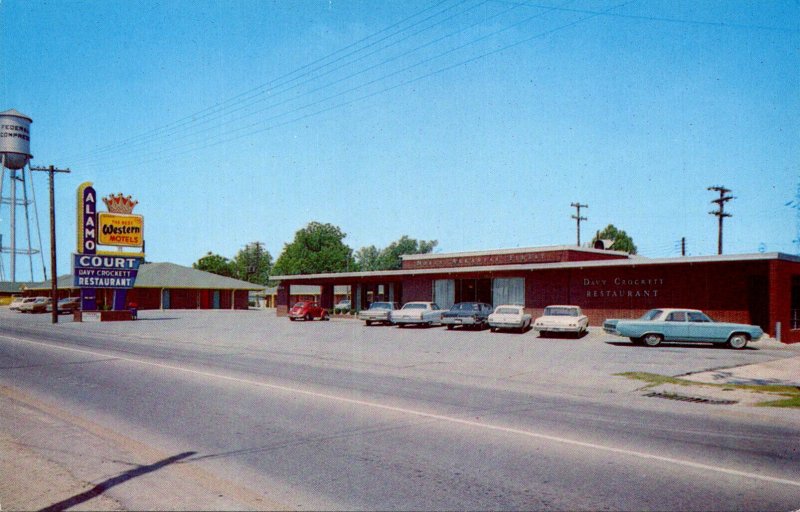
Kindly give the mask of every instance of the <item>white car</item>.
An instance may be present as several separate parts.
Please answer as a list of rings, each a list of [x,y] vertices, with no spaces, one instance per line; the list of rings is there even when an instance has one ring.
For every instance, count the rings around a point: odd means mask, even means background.
[[[440,308],[436,303],[428,302],[408,302],[399,310],[392,311],[391,316],[391,322],[401,327],[411,324],[429,326],[433,324],[441,324],[442,315],[445,311]]]
[[[36,298],[30,297],[14,296],[9,306],[9,310],[18,310],[21,305],[26,302],[33,302]]]
[[[533,325],[534,330],[544,335],[551,333],[572,333],[579,337],[588,330],[588,317],[582,314],[581,310],[578,306],[564,305],[552,305],[545,308],[543,316],[536,318]]]
[[[368,327],[375,323],[381,323],[385,325],[391,324],[391,311],[398,309],[398,304],[394,302],[373,302],[367,310],[363,310],[358,313],[358,319],[364,321]]]
[[[525,312],[523,306],[515,305],[499,305],[488,318],[488,323],[492,332],[496,332],[499,329],[513,329],[523,333],[531,324],[531,315]]]
[[[334,312],[339,313],[347,312],[351,310],[352,308],[352,304],[350,300],[349,299],[345,299],[337,303],[334,308]]]

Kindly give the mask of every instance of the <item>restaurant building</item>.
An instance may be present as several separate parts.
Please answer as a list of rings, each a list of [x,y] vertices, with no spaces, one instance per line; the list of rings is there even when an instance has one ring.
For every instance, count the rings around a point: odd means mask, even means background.
[[[126,300],[137,304],[138,309],[249,309],[249,292],[265,290],[263,286],[167,262],[143,263],[139,268],[134,287],[128,291]],[[59,298],[79,296],[81,290],[76,287],[72,274],[59,277],[57,284]],[[34,285],[25,287],[24,296],[50,296],[50,281]],[[99,307],[108,308],[113,302],[114,289],[97,289],[97,299]]]
[[[282,282],[277,290],[276,305],[278,315],[287,315],[293,285],[319,285],[321,306],[332,309],[334,302],[334,286],[348,285],[355,309],[365,309],[372,301],[389,301],[401,303],[412,301],[432,301],[444,308],[461,301],[478,301],[493,304],[521,304],[533,315],[540,315],[545,306],[556,304],[570,304],[580,306],[590,319],[590,325],[600,326],[605,318],[634,318],[651,308],[676,307],[701,309],[717,320],[760,325],[767,333],[787,343],[800,342],[800,257],[776,253],[650,259],[621,252],[572,246],[547,247],[444,254],[404,255],[401,270],[282,276],[271,277]]]

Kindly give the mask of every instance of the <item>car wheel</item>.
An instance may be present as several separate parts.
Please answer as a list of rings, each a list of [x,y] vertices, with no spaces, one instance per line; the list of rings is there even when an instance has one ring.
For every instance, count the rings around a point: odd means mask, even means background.
[[[293,317],[289,317],[290,322],[291,321],[295,321],[296,319]]]
[[[402,323],[398,323],[400,324],[397,324],[399,328],[404,328],[405,326],[406,325]]]
[[[451,330],[455,327],[452,325],[448,324],[447,327],[448,330]]]
[[[305,321],[311,321],[313,318],[311,314],[309,313],[307,313],[304,318]]]
[[[372,321],[368,320],[366,320],[366,326],[370,326],[372,325]]]
[[[644,344],[650,347],[655,347],[661,344],[663,337],[658,334],[653,333],[645,335],[642,339]]]
[[[730,348],[739,350],[743,349],[747,346],[748,340],[747,335],[738,333],[731,336],[727,343]]]
[[[323,313],[320,320],[325,321],[331,320],[328,314],[324,312]]]

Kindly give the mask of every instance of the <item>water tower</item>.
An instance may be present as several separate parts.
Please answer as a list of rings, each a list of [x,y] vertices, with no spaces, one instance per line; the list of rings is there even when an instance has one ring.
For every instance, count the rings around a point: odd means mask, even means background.
[[[9,254],[10,281],[16,284],[16,255],[28,255],[30,266],[30,280],[33,281],[33,255],[42,251],[33,249],[31,242],[29,207],[34,201],[28,198],[28,180],[31,184],[31,198],[34,198],[33,183],[28,163],[32,156],[30,152],[30,127],[32,120],[24,114],[12,109],[0,113],[0,226],[2,226],[2,207],[9,204],[9,246],[5,245],[0,233],[0,255]],[[18,249],[16,235],[18,206],[24,206],[25,225],[27,240],[27,249]],[[0,281],[6,280],[2,257],[0,257]],[[8,175],[8,196],[4,196],[5,176]],[[21,191],[22,197],[18,198],[18,190]],[[41,246],[41,238],[39,234],[39,246]]]

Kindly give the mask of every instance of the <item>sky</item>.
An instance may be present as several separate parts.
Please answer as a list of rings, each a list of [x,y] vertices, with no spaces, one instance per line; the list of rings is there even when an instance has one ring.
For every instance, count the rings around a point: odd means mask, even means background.
[[[438,241],[438,253],[576,244],[575,202],[583,203],[582,243],[610,223],[628,232],[644,257],[679,257],[682,237],[690,256],[717,254],[717,225],[710,185],[731,188],[724,228],[724,253],[798,252],[800,189],[800,5],[797,1],[597,0],[445,0],[386,2],[374,0],[152,1],[0,0],[0,111],[13,108],[31,117],[31,165],[69,168],[72,174],[56,176],[58,274],[68,273],[75,248],[76,188],[89,180],[101,197],[122,192],[140,201],[134,213],[144,215],[148,260],[190,265],[209,251],[231,258],[248,243],[260,240],[276,259],[295,232],[313,221],[338,225],[350,247],[385,246],[403,236]],[[50,252],[46,174],[33,178],[45,255]],[[8,246],[9,212],[7,203],[0,208],[0,233]],[[27,258],[18,257],[17,281],[31,277]],[[33,280],[41,280],[41,263],[36,259]],[[5,175],[4,197],[11,186]],[[8,277],[8,254],[2,261]]]

